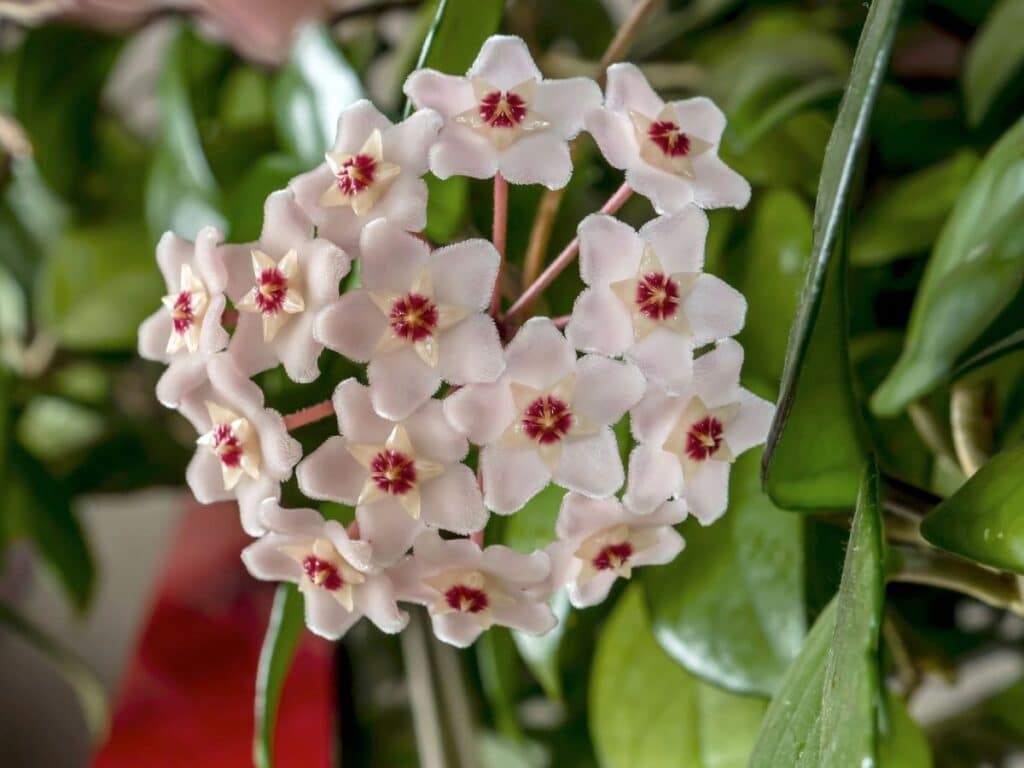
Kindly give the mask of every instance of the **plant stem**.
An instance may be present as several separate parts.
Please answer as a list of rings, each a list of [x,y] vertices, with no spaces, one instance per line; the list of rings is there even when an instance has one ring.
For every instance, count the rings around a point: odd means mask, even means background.
[[[951,445],[943,428],[924,404],[920,402],[912,402],[907,409],[908,415],[917,433],[928,449],[937,456],[943,456],[953,463],[957,462]]]
[[[503,275],[506,253],[508,206],[508,185],[501,173],[497,172],[494,178],[494,190],[492,240],[493,244],[499,255],[499,264],[494,286],[490,312],[493,317],[497,318],[501,305]]]
[[[428,634],[423,611],[414,609],[410,614],[409,625],[400,634],[402,650],[408,684],[419,763],[422,768],[444,768],[448,766],[441,720],[441,709],[437,704],[438,697],[430,659]]]
[[[598,84],[603,88],[605,83],[607,70],[610,65],[620,60],[628,54],[634,40],[649,16],[655,9],[661,0],[640,0],[632,8],[629,15],[618,30],[601,59],[597,80]]]
[[[284,419],[285,428],[290,431],[330,417],[334,415],[333,403],[329,400],[322,402],[287,415]]]
[[[992,422],[990,417],[991,395],[991,386],[988,381],[969,384],[955,384],[951,390],[950,411],[950,419],[954,448],[958,462],[969,479],[990,457],[993,437]]]
[[[523,293],[513,304],[505,314],[506,319],[510,318],[528,308],[574,259],[579,251],[579,243],[578,238],[574,238],[548,267],[525,289]],[[612,214],[618,211],[629,198],[634,191],[624,182],[601,209],[599,213]]]

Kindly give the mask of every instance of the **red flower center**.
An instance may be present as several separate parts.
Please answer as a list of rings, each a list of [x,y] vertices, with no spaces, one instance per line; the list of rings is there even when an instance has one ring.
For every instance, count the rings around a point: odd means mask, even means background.
[[[484,122],[489,126],[495,128],[511,128],[522,122],[527,115],[527,104],[520,96],[512,92],[493,91],[485,95],[479,103],[479,113]]]
[[[534,400],[524,411],[521,422],[524,431],[530,438],[541,444],[550,444],[561,440],[569,431],[573,422],[572,413],[567,403],[552,395],[545,395]]]
[[[192,300],[190,291],[182,290],[176,298],[171,312],[173,328],[174,332],[178,334],[184,334],[192,325],[195,320],[195,314],[192,307]]]
[[[475,614],[485,610],[489,603],[487,595],[483,590],[459,584],[455,584],[444,593],[445,600],[449,607],[456,611]]]
[[[702,461],[714,455],[722,444],[723,426],[719,420],[711,416],[707,416],[691,425],[686,437],[685,451],[689,458],[696,461]]]
[[[235,468],[240,466],[243,453],[243,448],[241,442],[229,424],[221,424],[216,426],[213,437],[213,449],[224,466]]]
[[[593,567],[598,571],[615,569],[628,561],[634,553],[633,545],[628,541],[606,545],[592,560]]]
[[[302,564],[304,572],[313,583],[331,592],[339,589],[345,584],[337,567],[329,562],[310,554],[304,558]]]
[[[377,162],[373,157],[363,154],[357,154],[344,162],[336,174],[336,183],[339,190],[347,197],[352,197],[368,188],[374,181],[377,168]]]
[[[411,342],[419,342],[433,335],[439,320],[439,314],[437,306],[428,298],[419,294],[410,293],[394,302],[389,313],[389,320],[392,330],[396,336]]]
[[[412,458],[398,451],[385,449],[374,456],[370,464],[371,478],[380,490],[391,495],[403,495],[412,489],[415,484],[417,476],[414,462]]]
[[[659,147],[666,156],[672,157],[685,156],[690,152],[690,141],[686,134],[682,132],[677,124],[671,121],[659,120],[652,122],[648,130],[648,138]]]
[[[635,301],[640,313],[649,318],[657,321],[664,320],[674,315],[678,309],[680,292],[678,284],[663,273],[650,273],[642,277],[637,283]]]
[[[263,269],[256,280],[257,289],[255,299],[258,308],[264,315],[273,315],[279,312],[283,306],[288,287],[288,278],[278,269],[275,267]]]

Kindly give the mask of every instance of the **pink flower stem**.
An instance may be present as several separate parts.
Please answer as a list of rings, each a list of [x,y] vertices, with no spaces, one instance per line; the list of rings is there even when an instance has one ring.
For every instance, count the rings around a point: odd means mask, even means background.
[[[508,183],[498,171],[494,178],[494,192],[492,238],[494,246],[499,255],[499,264],[494,287],[491,305],[491,315],[496,318],[500,311],[502,292],[502,281],[506,251],[508,203]]]
[[[560,329],[564,329],[568,323],[572,316],[568,315],[562,315],[552,319],[553,324]]]
[[[480,547],[482,548],[484,540],[484,531],[483,530],[472,533],[469,538]]]
[[[322,402],[290,414],[284,417],[284,423],[287,430],[291,431],[315,422],[331,417],[335,415],[333,404],[330,400]]]
[[[577,256],[579,248],[578,238],[574,238],[565,248],[511,306],[505,314],[506,319],[515,316],[528,308],[565,269]],[[633,190],[624,182],[620,187],[602,207],[599,212],[611,215],[618,211],[632,194]]]

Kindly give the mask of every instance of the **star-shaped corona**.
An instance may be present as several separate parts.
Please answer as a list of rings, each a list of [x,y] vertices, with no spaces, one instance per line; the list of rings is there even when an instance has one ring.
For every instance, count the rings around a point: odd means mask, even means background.
[[[506,90],[502,90],[481,77],[471,77],[471,81],[477,102],[475,106],[453,117],[453,121],[467,126],[485,136],[499,149],[506,148],[525,134],[550,127],[550,122],[531,108],[536,96],[538,81],[534,79],[526,80]]]
[[[480,570],[455,569],[435,574],[424,579],[425,583],[437,592],[438,596],[428,607],[431,615],[440,615],[456,612],[472,617],[482,629],[487,629],[494,623],[493,608],[511,606],[516,602],[492,579],[488,579]]]
[[[197,444],[208,448],[219,459],[224,487],[228,491],[235,488],[244,474],[256,480],[260,474],[260,459],[258,446],[253,437],[253,431],[248,420],[230,410],[212,402],[207,402],[206,405],[213,427],[197,439]]]
[[[734,420],[740,409],[739,402],[728,403],[709,409],[699,396],[692,396],[661,448],[678,457],[682,469],[685,485],[692,485],[696,475],[708,460],[731,463],[736,459],[726,439],[726,428]]]
[[[350,206],[356,215],[362,217],[369,213],[401,171],[400,165],[384,160],[382,133],[379,129],[374,129],[356,154],[329,152],[324,156],[333,176],[333,181],[320,198],[319,204],[324,207]]]
[[[540,390],[518,382],[511,382],[510,387],[517,415],[502,437],[502,443],[511,447],[531,447],[535,449],[550,472],[554,473],[560,463],[565,438],[595,435],[599,429],[572,408],[576,386],[576,373],[564,377],[549,389]]]
[[[209,299],[206,287],[194,273],[188,263],[181,265],[179,291],[163,297],[162,302],[170,314],[172,322],[171,332],[168,338],[166,348],[167,354],[173,354],[185,347],[191,355],[198,351],[200,331]]]
[[[692,335],[689,323],[683,309],[683,304],[693,287],[699,275],[695,273],[668,273],[653,249],[648,244],[645,248],[635,277],[612,283],[610,288],[626,307],[630,313],[635,341],[641,341],[657,328],[662,327],[684,336]]]
[[[327,538],[316,538],[311,545],[294,544],[282,546],[279,550],[302,565],[303,574],[298,586],[301,591],[322,590],[329,594],[349,613],[354,611],[353,587],[364,583],[367,578],[350,564]]]
[[[349,444],[346,449],[369,474],[358,497],[357,503],[362,506],[389,497],[396,498],[413,519],[419,519],[421,511],[421,484],[441,475],[444,471],[444,464],[417,457],[412,443],[404,426],[398,423],[382,445]]]
[[[690,179],[695,178],[693,159],[710,150],[714,144],[685,131],[679,123],[674,108],[667,104],[653,119],[631,108],[628,113],[634,129],[641,157],[650,164],[677,175]]]
[[[300,276],[297,253],[293,248],[285,254],[279,262],[275,262],[266,254],[258,250],[252,250],[252,264],[255,277],[255,286],[239,300],[236,306],[241,311],[261,314],[263,321],[263,337],[265,342],[271,342],[290,316],[304,311],[305,305],[304,300],[298,289]]]

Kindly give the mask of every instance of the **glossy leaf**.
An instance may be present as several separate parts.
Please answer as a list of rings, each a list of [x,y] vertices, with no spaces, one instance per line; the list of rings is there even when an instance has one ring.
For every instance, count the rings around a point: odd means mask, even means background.
[[[800,306],[791,333],[776,415],[771,428],[764,457],[764,476],[773,499],[782,506],[847,506],[854,497],[860,452],[846,360],[842,259],[833,258],[839,240],[853,174],[867,135],[872,108],[887,64],[902,6],[901,0],[879,0],[870,6],[852,67],[850,79],[825,153],[814,217],[814,241]],[[811,377],[802,376],[806,369],[814,371]]]
[[[281,695],[296,649],[304,628],[302,595],[294,585],[281,583],[277,588],[260,656],[256,679],[254,721],[253,761],[256,768],[271,768],[274,764],[274,734]]]
[[[981,123],[1000,93],[1011,84],[1024,63],[1024,37],[1019,33],[1024,26],[1024,0],[1001,0],[989,12],[985,21],[972,40],[964,63],[963,86],[968,118],[973,125]]]
[[[873,396],[870,404],[877,413],[889,415],[899,412],[909,403],[928,392],[953,370],[958,359],[1011,301],[1024,280],[1024,117],[987,153],[962,193],[939,237],[916,295],[901,359]]]
[[[884,588],[881,515],[879,510],[877,469],[870,465],[864,472],[851,531],[839,592],[832,604],[817,618],[800,654],[787,673],[766,714],[749,768],[840,766],[864,766],[876,764],[880,684],[878,650]]]
[[[677,768],[741,768],[745,765],[765,707],[761,701],[722,691],[699,680],[670,659],[657,644],[650,631],[641,588],[633,586],[620,598],[600,635],[590,676],[590,733],[603,768]]]
[[[362,85],[327,29],[321,26],[309,25],[296,35],[289,60],[273,85],[272,102],[276,132],[282,144],[307,165],[316,165],[322,162],[324,153],[333,144],[338,116],[342,110],[363,96]]]
[[[978,157],[973,151],[963,150],[948,160],[901,179],[889,189],[874,199],[858,218],[851,242],[851,263],[856,266],[868,266],[886,263],[894,259],[928,250],[978,164]]]
[[[758,478],[759,451],[751,451],[739,458],[732,469],[729,492],[730,505],[726,516],[713,525],[703,529],[694,519],[687,522],[682,532],[687,544],[685,552],[669,565],[642,571],[655,636],[664,650],[691,672],[720,687],[744,693],[772,695],[789,665],[799,652],[806,632],[802,519],[775,507],[763,492]]]
[[[559,590],[551,600],[551,605],[559,623],[550,631],[544,635],[536,636],[516,631],[511,632],[520,656],[538,681],[548,697],[555,700],[561,700],[563,695],[559,658],[559,652],[567,629],[572,608],[565,590]]]
[[[946,550],[997,568],[1024,574],[1024,497],[1024,445],[1017,445],[994,456],[954,494],[936,507],[922,523],[921,532],[928,541]]]
[[[228,193],[226,203],[229,225],[228,236],[232,242],[242,242],[258,239],[262,226],[264,201],[269,194],[276,190],[285,188],[289,180],[307,169],[302,162],[289,155],[279,154],[264,155],[253,163],[251,169]]]
[[[525,553],[544,548],[555,539],[555,527],[561,503],[567,490],[553,484],[549,484],[526,504],[519,512],[507,518],[504,532],[503,543],[516,550]]]

